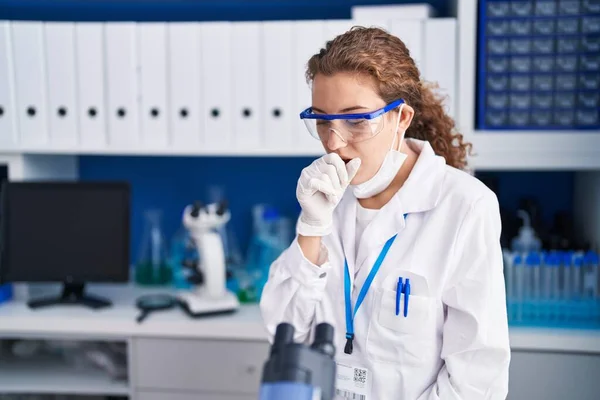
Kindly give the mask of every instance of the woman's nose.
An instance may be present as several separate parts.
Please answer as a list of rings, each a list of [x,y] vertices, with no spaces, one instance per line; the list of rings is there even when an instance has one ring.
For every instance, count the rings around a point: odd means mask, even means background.
[[[347,144],[335,129],[329,129],[328,136],[326,144],[328,149],[332,151],[345,147]]]

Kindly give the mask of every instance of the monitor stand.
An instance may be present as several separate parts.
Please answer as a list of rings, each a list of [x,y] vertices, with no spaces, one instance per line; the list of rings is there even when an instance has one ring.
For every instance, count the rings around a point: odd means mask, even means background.
[[[51,297],[32,300],[28,301],[28,306],[32,309],[36,309],[49,306],[60,305],[82,305],[94,309],[99,309],[111,306],[111,302],[105,299],[88,295],[85,294],[85,284],[81,283],[76,284],[72,283],[63,283],[63,290],[61,295],[56,297]]]

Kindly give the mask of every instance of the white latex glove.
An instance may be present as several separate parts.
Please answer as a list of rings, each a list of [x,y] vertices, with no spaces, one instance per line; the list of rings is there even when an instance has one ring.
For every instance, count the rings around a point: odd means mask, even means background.
[[[302,210],[297,226],[297,233],[304,236],[324,236],[330,233],[332,229],[332,223],[333,211],[341,199],[344,192],[358,171],[361,161],[358,157],[345,164],[337,153],[329,153],[319,158],[303,169],[297,185],[297,198]]]

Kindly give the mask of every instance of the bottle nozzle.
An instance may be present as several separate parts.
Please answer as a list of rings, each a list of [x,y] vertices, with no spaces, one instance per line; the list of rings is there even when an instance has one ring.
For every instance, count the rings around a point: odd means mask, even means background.
[[[523,227],[531,227],[531,220],[529,214],[524,210],[520,209],[518,210],[517,211],[517,215],[523,219]]]

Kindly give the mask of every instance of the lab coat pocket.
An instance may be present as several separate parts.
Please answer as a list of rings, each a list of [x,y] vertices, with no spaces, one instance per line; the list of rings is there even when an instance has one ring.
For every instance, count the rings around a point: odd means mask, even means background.
[[[376,300],[373,305],[373,318],[370,324],[367,346],[368,355],[372,360],[396,364],[400,363],[416,367],[420,366],[434,350],[436,345],[435,308],[435,299],[415,290],[415,294],[410,293],[406,318],[404,315],[405,295],[400,296],[398,307],[399,314],[396,316],[396,291],[385,287],[378,289]]]
[[[396,291],[388,290],[383,290],[381,297],[381,301],[378,313],[378,322],[381,326],[397,332],[409,334],[422,334],[428,328],[432,315],[430,311],[430,298],[421,296],[409,296],[407,312],[406,316],[404,315],[406,296],[402,295],[399,302],[399,312],[396,316]]]

